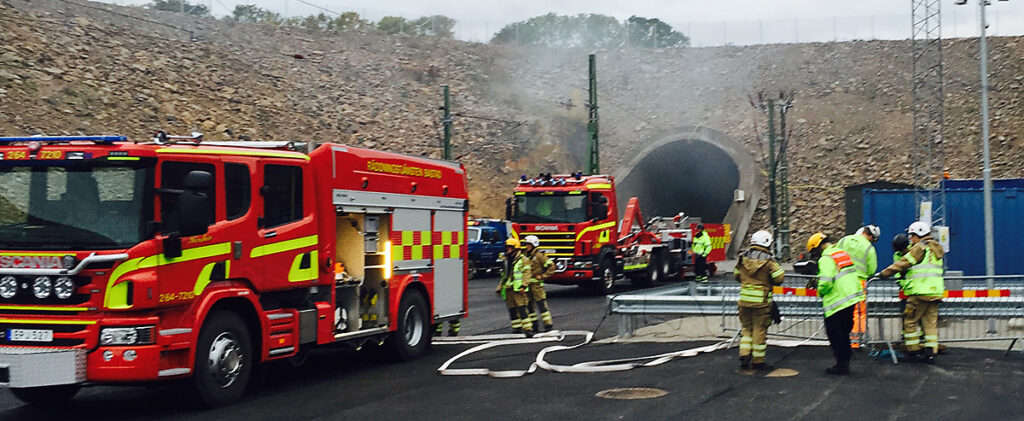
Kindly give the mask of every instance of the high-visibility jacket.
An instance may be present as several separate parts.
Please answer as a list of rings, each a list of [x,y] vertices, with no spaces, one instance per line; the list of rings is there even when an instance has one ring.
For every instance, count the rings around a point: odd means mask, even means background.
[[[818,296],[821,297],[825,318],[837,312],[865,300],[864,288],[858,276],[851,258],[847,252],[836,246],[830,244],[827,245],[818,261],[818,275],[817,288]]]
[[[734,276],[741,284],[738,307],[757,308],[768,307],[772,301],[772,290],[774,285],[781,285],[784,280],[784,271],[781,267],[773,258],[771,254],[766,248],[759,246],[753,246],[748,250],[740,255],[734,271]]]
[[[703,257],[707,257],[712,250],[711,243],[711,239],[709,235],[706,230],[702,231],[700,235],[693,239],[692,249],[694,254]]]
[[[539,250],[535,249],[530,257],[531,261],[531,274],[532,282],[534,282],[543,287],[543,281],[555,273],[556,269],[553,262],[547,258],[546,254]]]
[[[840,248],[849,254],[861,280],[866,280],[875,274],[877,270],[877,257],[875,249],[870,241],[864,235],[855,233],[842,238],[835,244]]]
[[[919,260],[914,257],[914,253],[908,252],[904,258],[913,265],[907,270],[906,277],[907,284],[904,290],[906,295],[917,295],[942,296],[944,292],[943,263],[941,248],[934,240],[927,239],[919,242],[924,250],[923,258]],[[937,247],[939,252],[932,251]],[[934,247],[928,243],[934,243]]]
[[[511,264],[511,273],[504,277],[504,286],[507,288],[511,288],[515,291],[522,291],[529,284],[531,276],[531,268],[530,259],[525,256],[524,253],[520,252],[516,256],[514,260]]]
[[[906,295],[930,296],[940,300],[944,292],[943,265],[944,252],[940,244],[929,236],[925,236],[915,244],[898,260],[881,272],[883,277],[892,276],[901,272],[905,272],[904,278],[901,282],[901,287]]]

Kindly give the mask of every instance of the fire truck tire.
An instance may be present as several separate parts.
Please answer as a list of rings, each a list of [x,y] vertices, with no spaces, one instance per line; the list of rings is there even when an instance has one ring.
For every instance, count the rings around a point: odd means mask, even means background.
[[[594,293],[600,295],[611,294],[616,276],[616,269],[615,264],[612,258],[606,256],[601,262],[598,268],[598,273],[599,279],[591,284]]]
[[[31,405],[40,406],[47,405],[49,406],[70,400],[81,388],[81,384],[66,385],[48,386],[24,388],[12,388],[10,390],[15,397],[20,400]]]
[[[255,357],[249,331],[241,318],[232,311],[217,311],[208,318],[201,329],[196,350],[194,374],[191,378],[191,387],[201,404],[208,407],[220,407],[238,400],[243,395],[252,374]]]
[[[414,290],[409,290],[403,296],[400,302],[396,331],[391,333],[386,343],[387,348],[392,358],[397,361],[409,361],[419,357],[425,352],[431,340],[431,327],[428,315],[429,307],[422,294]]]
[[[474,260],[470,259],[468,262],[468,268],[467,279],[474,279],[477,275],[478,271],[477,266]]]

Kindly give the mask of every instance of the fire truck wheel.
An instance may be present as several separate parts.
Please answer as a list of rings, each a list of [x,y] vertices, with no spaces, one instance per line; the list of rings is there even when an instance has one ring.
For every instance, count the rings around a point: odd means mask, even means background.
[[[253,367],[254,356],[249,332],[241,318],[232,311],[218,311],[208,318],[201,330],[196,350],[194,374],[191,379],[192,387],[201,403],[209,407],[224,406],[241,398],[250,379]]]
[[[473,260],[469,260],[468,263],[468,268],[467,279],[473,279],[477,276],[477,272],[478,272],[476,264]]]
[[[609,257],[605,257],[600,264],[598,268],[598,275],[600,279],[594,283],[594,292],[601,295],[609,294],[611,292],[614,285],[616,274],[614,261]]]
[[[25,388],[14,388],[10,389],[13,395],[18,399],[28,404],[40,406],[58,404],[71,399],[81,388],[80,384],[48,386]]]
[[[405,293],[400,302],[396,331],[391,333],[387,341],[388,351],[396,361],[410,361],[420,356],[426,351],[431,339],[430,322],[428,316],[429,307],[421,293],[411,290]]]

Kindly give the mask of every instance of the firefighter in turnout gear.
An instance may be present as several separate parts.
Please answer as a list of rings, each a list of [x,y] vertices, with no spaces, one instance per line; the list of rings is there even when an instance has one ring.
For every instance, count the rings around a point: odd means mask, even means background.
[[[546,293],[544,287],[544,280],[550,277],[556,270],[554,263],[541,251],[537,249],[540,243],[539,237],[531,235],[524,238],[524,254],[530,258],[531,268],[531,279],[529,286],[528,323],[538,330],[549,331],[553,329],[553,320],[546,299]],[[538,312],[543,326],[534,326],[538,319]]]
[[[900,259],[882,271],[879,275],[884,279],[905,271],[903,279],[899,281],[902,290],[907,297],[906,306],[904,310],[904,325],[903,332],[906,351],[912,356],[932,364],[938,351],[938,338],[937,321],[939,304],[944,294],[943,261],[944,251],[941,245],[931,237],[931,226],[925,222],[917,221],[910,225],[908,231],[911,247]]]
[[[710,236],[704,229],[703,224],[697,224],[693,237],[691,252],[693,257],[695,281],[700,282],[705,282],[709,280],[707,269],[707,257],[710,253],[712,249]]]
[[[843,237],[835,245],[849,254],[854,264],[858,277],[865,288],[867,280],[877,271],[877,256],[873,244],[880,238],[880,228],[874,225],[867,225],[857,230],[854,234]],[[852,348],[859,348],[861,338],[865,331],[866,323],[866,302],[860,302],[854,308],[853,320],[854,324],[850,337]]]
[[[506,301],[511,322],[511,326],[514,333],[523,333],[528,337],[533,336],[533,329],[531,324],[527,322],[528,314],[528,294],[531,271],[530,259],[524,253],[520,252],[520,242],[514,238],[509,238],[506,242],[503,271],[501,275],[501,279],[496,292],[502,296]]]
[[[905,233],[899,233],[892,239],[892,246],[894,251],[893,258],[894,263],[902,259],[909,249],[910,245],[910,241],[909,236]],[[894,274],[895,279],[903,279],[906,271]]]
[[[738,312],[741,325],[741,341],[739,347],[739,358],[742,369],[765,369],[767,329],[772,323],[771,312],[773,292],[773,286],[780,285],[784,282],[784,271],[774,259],[769,249],[773,240],[769,232],[762,230],[753,234],[750,240],[751,248],[739,256],[734,275],[741,285],[738,307]]]
[[[817,259],[817,277],[816,284],[818,296],[822,299],[827,337],[836,360],[836,365],[825,370],[828,374],[848,375],[852,350],[850,346],[850,335],[853,325],[853,309],[856,304],[865,301],[864,288],[859,279],[851,256],[845,251],[831,243],[827,243],[825,234],[819,232],[811,236],[807,243],[807,249],[812,259]]]

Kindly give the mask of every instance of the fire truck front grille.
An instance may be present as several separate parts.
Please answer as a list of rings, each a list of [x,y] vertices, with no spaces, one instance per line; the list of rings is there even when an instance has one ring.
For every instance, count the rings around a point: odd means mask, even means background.
[[[539,249],[544,250],[548,256],[572,256],[575,246],[575,233],[525,233],[521,236],[530,235],[537,235],[540,241]]]

